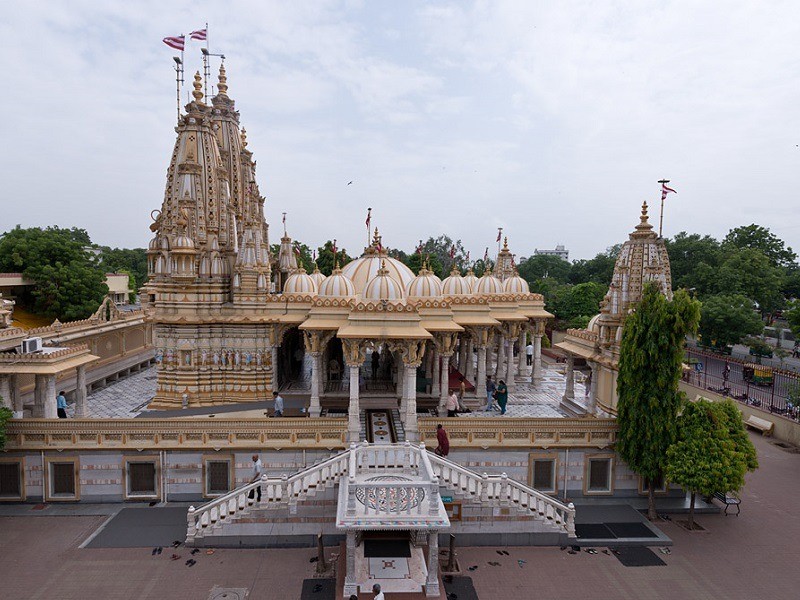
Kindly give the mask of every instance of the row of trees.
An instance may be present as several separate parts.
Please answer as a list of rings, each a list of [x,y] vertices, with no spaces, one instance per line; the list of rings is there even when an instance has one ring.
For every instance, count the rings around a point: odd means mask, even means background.
[[[644,291],[642,300],[626,321],[620,351],[618,383],[618,435],[616,449],[631,469],[648,481],[648,517],[655,520],[655,483],[664,478],[692,492],[688,527],[693,527],[695,497],[697,493],[706,496],[740,489],[744,483],[744,474],[758,467],[756,452],[745,431],[739,409],[729,400],[719,403],[705,401],[689,402],[678,388],[682,365],[684,338],[695,333],[700,321],[700,303],[683,290],[676,292],[672,301],[666,299],[654,284],[649,284]]]

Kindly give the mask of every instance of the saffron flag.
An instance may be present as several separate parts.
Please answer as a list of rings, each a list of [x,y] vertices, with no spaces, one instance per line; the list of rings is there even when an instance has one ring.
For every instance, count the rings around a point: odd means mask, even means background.
[[[183,53],[185,46],[185,35],[179,35],[181,36],[167,37],[163,38],[162,42],[174,49],[179,50]]]
[[[662,183],[662,200],[663,200],[667,197],[668,193],[677,193],[674,189],[667,187],[666,184]]]
[[[203,41],[207,40],[207,28],[202,28],[204,29],[197,30],[190,33],[190,38],[194,40]]]

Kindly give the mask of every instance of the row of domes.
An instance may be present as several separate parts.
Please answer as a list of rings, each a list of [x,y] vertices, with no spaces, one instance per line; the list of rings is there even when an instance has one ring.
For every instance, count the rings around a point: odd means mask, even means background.
[[[284,285],[283,293],[290,294],[317,295],[324,297],[346,298],[360,296],[363,300],[382,301],[399,301],[405,298],[434,298],[446,296],[513,294],[526,294],[530,292],[527,282],[517,274],[502,282],[489,271],[479,278],[470,271],[462,277],[455,268],[443,282],[424,265],[416,277],[407,266],[400,261],[384,255],[367,255],[349,263],[342,269],[336,268],[330,277],[325,277],[317,268],[311,275],[301,268],[288,277]]]

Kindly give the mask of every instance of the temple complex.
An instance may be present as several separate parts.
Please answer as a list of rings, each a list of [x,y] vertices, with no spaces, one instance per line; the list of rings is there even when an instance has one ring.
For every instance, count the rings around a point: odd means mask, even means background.
[[[206,105],[201,75],[194,76],[192,99],[180,118],[161,208],[153,211],[148,257],[149,280],[141,290],[142,309],[122,313],[108,300],[89,321],[26,332],[12,328],[0,331],[0,394],[15,411],[0,464],[0,500],[39,502],[187,502],[186,545],[224,547],[305,546],[342,545],[343,594],[366,592],[377,581],[388,591],[441,595],[438,543],[452,531],[463,545],[568,545],[576,542],[576,514],[604,499],[644,497],[645,485],[615,454],[616,372],[624,317],[648,281],[658,281],[665,295],[671,295],[669,263],[663,242],[653,231],[644,205],[639,223],[619,254],[609,292],[586,330],[571,330],[558,346],[570,356],[565,366],[542,359],[542,343],[550,313],[517,272],[507,239],[482,277],[455,268],[441,281],[424,262],[418,274],[390,256],[377,228],[360,257],[325,274],[301,268],[285,227],[277,253],[271,252],[255,161],[230,92],[224,65],[219,72],[216,95]],[[87,395],[89,385],[151,362],[155,364],[129,395],[126,382],[115,384],[102,402]],[[488,410],[485,382],[489,375],[508,384],[509,412],[503,416]],[[54,419],[56,384],[76,397],[69,419]],[[447,396],[464,382],[463,414],[445,419]],[[47,348],[41,354],[21,352],[22,340],[39,332]],[[450,436],[449,454],[433,454],[440,423]],[[272,397],[278,391],[287,401],[285,412],[276,419]],[[268,472],[254,481],[252,455],[260,457]],[[403,547],[400,554],[385,555],[387,538]],[[577,367],[584,362],[592,378],[576,378]],[[532,365],[527,365],[525,347],[533,344]],[[391,558],[393,573],[375,557]],[[2,300],[0,320],[13,306]],[[683,495],[666,485],[659,493]]]

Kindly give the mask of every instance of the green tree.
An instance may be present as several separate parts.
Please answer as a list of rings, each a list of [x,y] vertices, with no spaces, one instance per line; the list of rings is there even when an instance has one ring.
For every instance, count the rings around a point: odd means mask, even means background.
[[[721,255],[719,242],[712,237],[680,232],[674,238],[665,240],[670,262],[672,280],[674,288],[694,289],[699,297],[703,298],[707,295],[713,293],[715,276],[719,265]]]
[[[4,448],[6,440],[6,429],[8,421],[12,418],[13,414],[11,410],[5,406],[1,406],[4,399],[0,395],[0,451]]]
[[[763,253],[774,266],[787,268],[794,266],[798,256],[779,238],[764,227],[754,224],[746,226],[741,226],[729,231],[722,243],[724,248],[749,249],[757,250]]]
[[[610,285],[616,260],[621,249],[622,244],[617,244],[608,248],[605,252],[599,253],[593,258],[588,260],[583,259],[574,261],[570,269],[568,278],[568,282],[572,284],[591,282],[599,283],[606,286]]]
[[[421,269],[423,263],[427,260],[429,269],[442,279],[449,275],[449,272],[444,274],[443,266],[439,261],[437,256],[433,255],[433,256],[422,255],[416,252],[408,255],[405,261],[402,261],[417,275]]]
[[[655,518],[654,482],[664,473],[667,449],[674,443],[676,434],[676,418],[682,403],[682,396],[678,389],[686,335],[695,334],[700,316],[700,304],[682,290],[676,291],[671,302],[661,294],[656,284],[650,283],[644,289],[642,299],[625,321],[621,345],[617,386],[618,396],[618,434],[617,449],[621,457],[633,471],[645,478],[648,483],[648,514],[651,519]]]
[[[324,275],[328,276],[332,273],[334,266],[333,242],[329,239],[323,246],[318,248],[317,255],[317,266]],[[336,247],[336,260],[337,258],[341,268],[353,259],[347,253],[345,249]]]
[[[580,323],[587,322],[593,316],[599,313],[599,305],[605,295],[607,288],[599,283],[589,282],[571,286],[563,286],[557,292],[551,307],[554,315],[560,320],[568,322],[568,327],[580,327]]]
[[[64,229],[56,227],[23,229],[18,227],[4,234],[0,241],[0,272],[20,272],[35,283],[21,294],[21,304],[36,314],[65,321],[87,318],[95,311],[108,291],[103,270],[95,263],[94,256],[85,250],[90,244],[87,232],[81,229]]]
[[[569,286],[560,283],[556,280],[548,277],[548,278],[537,279],[529,284],[530,291],[534,293],[542,294],[544,297],[545,306],[550,310],[557,301],[557,297],[564,292],[561,291]]]
[[[780,268],[772,264],[771,260],[760,250],[751,248],[733,249],[720,266],[716,281],[716,292],[723,294],[742,294],[757,303],[762,315],[770,314],[781,307],[784,301],[781,292],[781,288],[783,281],[783,274]]]
[[[130,278],[130,285],[134,293],[138,293],[139,289],[147,279],[148,273],[148,268],[146,250],[142,248],[127,249],[121,248],[100,247],[101,252],[100,259],[100,268],[105,272],[124,273],[128,273]]]
[[[796,336],[800,336],[800,300],[794,299],[789,304],[788,309],[783,314],[787,321],[792,332]]]
[[[434,269],[435,274],[441,278],[446,277],[450,272],[454,263],[455,263],[459,270],[468,268],[466,257],[467,253],[462,244],[461,240],[454,241],[448,236],[443,234],[435,238],[430,237],[422,245],[422,257],[429,257],[432,265],[440,265],[440,270]],[[415,247],[415,251],[406,256],[405,262],[408,266],[413,257],[418,253]],[[450,256],[454,249],[454,259]]]
[[[702,304],[700,324],[698,330],[703,344],[719,349],[723,349],[730,345],[739,344],[745,336],[761,334],[764,328],[763,321],[755,311],[753,303],[749,298],[739,294],[724,295],[724,294],[707,297]]]
[[[677,422],[677,440],[667,451],[666,477],[670,481],[678,484],[691,492],[691,498],[688,525],[691,530],[694,525],[694,513],[696,493],[705,496],[739,490],[744,484],[745,471],[757,468],[757,460],[755,450],[746,434],[740,413],[729,399],[718,404],[701,398],[698,402],[687,402]]]
[[[535,255],[521,262],[518,266],[519,275],[530,284],[539,279],[547,277],[552,278],[561,283],[567,283],[569,276],[571,267],[570,263],[556,256],[548,255]]]

